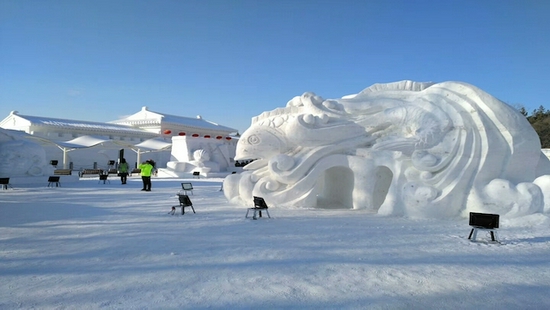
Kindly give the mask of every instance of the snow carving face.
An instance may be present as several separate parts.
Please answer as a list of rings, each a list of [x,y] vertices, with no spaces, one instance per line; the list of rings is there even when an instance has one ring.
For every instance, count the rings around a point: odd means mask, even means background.
[[[259,126],[254,126],[246,130],[241,137],[237,146],[236,155],[235,160],[259,159],[267,159],[282,153],[286,150],[286,140],[282,132],[278,131],[277,130],[266,126],[258,125]]]
[[[522,216],[547,210],[550,203],[539,187],[542,182],[532,183],[535,178],[550,174],[550,162],[541,155],[539,138],[526,120],[519,113],[502,102],[472,85],[458,82],[428,83],[403,81],[387,84],[376,84],[355,95],[344,98],[326,100],[310,92],[292,98],[285,107],[266,112],[254,118],[251,126],[238,141],[235,160],[258,159],[245,167],[243,173],[228,176],[224,181],[224,193],[228,200],[240,204],[250,204],[252,196],[261,196],[272,206],[287,207],[363,209],[378,214],[417,217],[444,218],[466,216],[468,212],[499,212],[507,216]]]

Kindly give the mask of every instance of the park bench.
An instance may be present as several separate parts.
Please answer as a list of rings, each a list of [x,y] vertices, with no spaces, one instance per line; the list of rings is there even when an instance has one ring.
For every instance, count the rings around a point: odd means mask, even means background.
[[[103,170],[99,169],[82,169],[84,170],[80,171],[80,177],[89,176],[87,175],[95,176],[103,173]]]
[[[98,184],[103,181],[103,184],[106,184],[107,181],[110,185],[110,180],[109,182],[108,177],[110,175],[106,174],[99,174],[99,179]]]
[[[54,171],[54,175],[72,175],[72,170],[70,169],[55,169]]]
[[[49,176],[48,181],[48,187],[60,187],[60,176]]]
[[[182,194],[178,194],[179,205],[175,206],[172,207],[172,211],[169,213],[173,215],[175,214],[175,210],[177,207],[181,207],[181,214],[184,215],[185,213],[185,209],[186,207],[190,207],[192,209],[193,213],[196,213],[192,203],[188,195]]]
[[[254,211],[253,212],[253,219],[255,220],[257,219],[257,215],[255,214],[259,213],[259,217],[262,217],[262,210],[265,211],[270,219],[270,215],[268,211],[268,207],[265,201],[262,197],[253,196],[254,206],[255,207],[249,208],[248,209],[245,218],[247,218],[250,210]]]
[[[492,242],[498,242],[496,231],[499,227],[499,218],[500,218],[499,214],[491,214],[485,213],[469,212],[469,224],[472,228],[468,238],[470,240],[475,241],[477,236],[477,231],[485,231],[489,232]]]
[[[3,189],[7,190],[9,185],[12,189],[14,188],[9,184],[9,179],[11,178],[7,178],[7,177],[5,178],[0,178],[0,184],[2,188]]]
[[[141,169],[137,168],[135,168],[130,172],[130,176],[131,175],[135,173],[139,174],[141,173]]]

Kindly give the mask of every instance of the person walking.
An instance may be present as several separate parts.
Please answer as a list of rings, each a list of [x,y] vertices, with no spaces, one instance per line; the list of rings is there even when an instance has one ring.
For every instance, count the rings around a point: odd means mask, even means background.
[[[118,167],[118,175],[120,176],[121,180],[121,184],[126,184],[127,180],[127,177],[129,173],[129,169],[128,164],[124,158],[121,158],[120,163]]]
[[[146,161],[141,164],[140,165],[139,167],[141,171],[141,175],[143,183],[143,186],[142,191],[151,191],[151,176],[153,168],[153,165],[148,161]]]

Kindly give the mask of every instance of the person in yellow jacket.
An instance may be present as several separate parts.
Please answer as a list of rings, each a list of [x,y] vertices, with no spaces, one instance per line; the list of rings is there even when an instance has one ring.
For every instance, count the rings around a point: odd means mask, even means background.
[[[118,167],[118,175],[120,176],[121,180],[121,184],[125,184],[127,183],[127,179],[129,172],[129,168],[128,164],[125,159],[126,158],[121,158],[120,161],[120,163]]]
[[[139,167],[141,171],[141,175],[143,183],[143,187],[142,191],[151,191],[151,175],[154,167],[153,166],[149,161],[146,161],[139,165]]]

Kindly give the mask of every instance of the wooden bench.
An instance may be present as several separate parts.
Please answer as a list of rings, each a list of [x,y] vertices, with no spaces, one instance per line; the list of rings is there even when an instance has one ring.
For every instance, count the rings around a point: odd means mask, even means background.
[[[72,170],[70,169],[55,169],[54,171],[54,175],[72,175]]]
[[[130,175],[134,174],[135,173],[139,174],[141,173],[141,169],[137,168],[133,168],[135,169],[131,170]]]
[[[102,174],[103,172],[103,170],[99,169],[82,169],[84,170],[80,171],[79,176],[82,177],[89,175],[93,175],[93,176]]]

